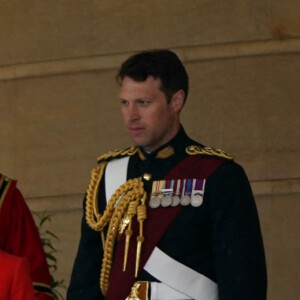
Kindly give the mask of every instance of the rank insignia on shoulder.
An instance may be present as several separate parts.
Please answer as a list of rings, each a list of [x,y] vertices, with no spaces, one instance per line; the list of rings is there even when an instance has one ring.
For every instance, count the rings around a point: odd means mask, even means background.
[[[186,153],[190,155],[200,155],[209,156],[218,157],[230,160],[233,160],[233,157],[229,154],[219,149],[216,149],[209,147],[198,145],[192,145],[187,147],[186,148]]]
[[[149,203],[150,208],[167,207],[174,207],[179,205],[186,206],[191,205],[194,207],[198,207],[202,205],[205,187],[206,179],[174,179],[172,180],[162,180],[153,182],[152,187],[151,197]]]
[[[122,157],[127,156],[131,156],[135,154],[138,150],[138,148],[136,147],[129,147],[131,148],[124,149],[120,149],[113,151],[111,151],[102,155],[97,158],[98,163],[105,161],[109,161],[113,159]]]

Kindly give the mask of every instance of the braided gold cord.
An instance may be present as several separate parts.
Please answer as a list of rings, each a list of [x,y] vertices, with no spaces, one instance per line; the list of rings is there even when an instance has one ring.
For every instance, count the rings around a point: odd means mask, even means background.
[[[107,290],[111,271],[112,264],[113,252],[115,241],[121,221],[128,207],[131,202],[138,202],[142,199],[146,198],[146,193],[143,188],[143,183],[141,178],[135,178],[128,181],[124,184],[113,194],[103,215],[102,218],[108,218],[102,223],[109,222],[109,226],[105,243],[104,249],[104,253],[101,272],[100,283],[101,289],[103,294],[106,295]],[[133,211],[134,207],[130,205],[131,212],[137,214]],[[118,199],[120,199],[116,207],[115,204]]]
[[[98,196],[100,183],[104,173],[105,168],[109,162],[102,160],[108,157],[114,157],[126,155],[134,155],[137,151],[136,146],[128,149],[114,152],[100,157],[100,163],[97,167],[92,170],[90,182],[87,191],[85,212],[86,214],[86,222],[93,230],[101,232],[102,243],[104,248],[100,280],[100,286],[103,294],[106,295],[107,290],[112,266],[113,252],[115,241],[121,221],[126,212],[130,219],[137,214],[139,215],[138,219],[140,223],[140,235],[138,239],[141,240],[141,234],[143,231],[141,224],[146,217],[146,210],[141,214],[140,202],[145,207],[146,192],[144,191],[142,178],[131,179],[119,187],[112,196],[107,205],[103,215],[99,214],[98,201]],[[103,230],[108,223],[109,223],[106,240],[105,239]],[[128,229],[131,230],[131,225]],[[119,201],[117,205],[115,204]]]
[[[86,214],[86,221],[89,226],[93,229],[97,231],[98,231],[102,230],[105,225],[103,226],[101,222],[101,214],[99,213],[98,206],[98,191],[100,182],[103,176],[104,171],[105,167],[107,164],[107,162],[104,162],[92,170],[91,175],[91,179],[87,190],[86,203],[86,208],[85,206]]]
[[[126,269],[128,254],[130,242],[131,237],[133,232],[131,227],[132,225],[132,219],[137,213],[137,207],[139,203],[139,200],[135,201],[130,202],[127,211],[127,215],[129,220],[127,229],[125,232],[126,236],[125,243],[124,255],[123,266],[123,271],[126,271]]]
[[[129,217],[131,217],[135,216],[137,212],[137,208],[139,201],[133,201],[135,202],[130,202],[129,204],[127,213]]]
[[[102,155],[97,158],[98,162],[104,161],[110,159],[111,159],[122,156],[127,156],[125,155],[131,156],[135,154],[138,150],[138,148],[136,147],[131,147],[124,150],[120,150],[120,149],[106,153]]]
[[[135,277],[137,277],[139,269],[140,259],[141,255],[142,243],[144,242],[143,229],[143,223],[146,218],[147,218],[146,205],[145,206],[146,198],[146,193],[144,193],[142,198],[141,200],[141,204],[138,208],[137,213],[138,214],[137,217],[139,224],[139,236],[137,237],[137,241],[136,260],[135,273]]]
[[[147,217],[146,206],[145,204],[141,204],[138,208],[138,221],[144,221]]]
[[[210,147],[205,147],[198,145],[191,145],[186,148],[186,153],[190,155],[201,155],[214,156],[223,158],[231,160],[233,160],[233,157],[229,154],[219,149],[215,149]]]
[[[124,184],[119,187],[111,198],[102,216],[99,212],[98,207],[98,195],[99,185],[103,175],[105,167],[107,164],[107,162],[103,162],[97,167],[92,170],[91,180],[87,191],[86,212],[86,220],[89,226],[95,231],[99,231],[103,230],[110,220],[113,213],[115,204],[117,201],[125,191],[131,189],[139,183],[138,179],[133,179],[128,181]]]

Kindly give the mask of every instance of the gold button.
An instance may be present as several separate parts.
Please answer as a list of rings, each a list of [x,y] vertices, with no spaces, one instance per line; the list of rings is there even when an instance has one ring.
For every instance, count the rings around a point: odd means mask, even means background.
[[[143,178],[144,179],[147,181],[149,181],[152,177],[152,175],[148,173],[144,173]]]

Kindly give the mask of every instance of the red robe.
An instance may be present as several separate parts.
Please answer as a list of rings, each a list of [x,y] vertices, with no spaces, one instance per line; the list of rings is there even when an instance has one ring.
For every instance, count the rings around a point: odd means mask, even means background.
[[[36,296],[35,296],[33,287],[29,272],[30,272],[29,265],[27,259],[11,255],[7,253],[0,250],[0,264],[1,268],[0,277],[0,299],[13,300],[37,300]]]
[[[16,187],[17,182],[6,177],[0,174],[0,249],[15,256],[24,257],[29,261],[30,267],[30,275],[32,279],[37,298],[40,300],[53,300],[53,295],[51,289],[51,279],[45,254],[38,231],[31,213],[21,193]]]

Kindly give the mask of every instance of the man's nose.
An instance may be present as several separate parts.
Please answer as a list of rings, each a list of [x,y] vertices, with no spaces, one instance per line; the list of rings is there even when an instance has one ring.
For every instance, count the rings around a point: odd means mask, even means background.
[[[128,108],[127,112],[128,118],[131,121],[138,120],[140,117],[139,111],[136,105],[130,105]]]

